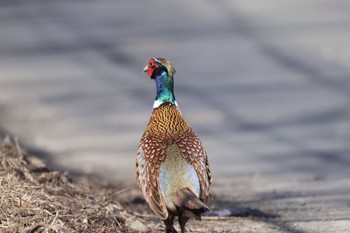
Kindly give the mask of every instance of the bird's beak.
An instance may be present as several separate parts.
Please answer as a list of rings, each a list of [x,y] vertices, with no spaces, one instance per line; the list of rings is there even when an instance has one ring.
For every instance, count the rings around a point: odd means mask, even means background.
[[[148,66],[147,64],[143,70],[143,72],[148,72]]]

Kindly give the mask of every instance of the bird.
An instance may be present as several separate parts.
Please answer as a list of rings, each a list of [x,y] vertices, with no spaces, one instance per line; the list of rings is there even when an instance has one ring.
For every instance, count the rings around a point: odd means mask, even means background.
[[[177,216],[181,232],[185,233],[185,226],[190,217],[201,221],[201,215],[209,210],[208,205],[208,199],[211,195],[210,190],[212,179],[207,153],[198,136],[185,120],[176,101],[174,91],[174,78],[175,70],[171,63],[165,58],[159,58],[151,57],[143,71],[156,83],[156,95],[150,119],[142,136],[137,150],[136,163],[136,176],[138,185],[141,190],[144,197],[150,208],[165,224],[165,232],[170,233],[176,233],[174,226],[174,220]]]

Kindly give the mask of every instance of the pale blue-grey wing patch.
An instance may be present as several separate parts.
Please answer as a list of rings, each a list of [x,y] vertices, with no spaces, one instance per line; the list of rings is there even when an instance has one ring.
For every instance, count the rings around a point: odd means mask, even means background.
[[[173,202],[175,193],[179,190],[183,188],[190,188],[199,198],[200,190],[200,183],[196,172],[193,166],[188,162],[181,156],[181,152],[177,145],[173,143],[173,145],[168,146],[167,155],[160,167],[159,177],[158,178],[160,189],[164,198],[166,205],[168,209],[175,212],[176,208]]]

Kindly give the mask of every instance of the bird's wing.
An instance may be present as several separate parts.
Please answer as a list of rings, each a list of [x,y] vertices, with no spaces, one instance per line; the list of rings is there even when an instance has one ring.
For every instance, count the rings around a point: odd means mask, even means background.
[[[168,211],[163,197],[160,188],[158,178],[159,174],[160,162],[164,160],[165,156],[166,150],[159,145],[159,143],[153,140],[145,138],[142,138],[139,146],[137,152],[136,167],[137,181],[139,186],[143,193],[143,195],[153,212],[162,219],[166,219],[168,216]]]
[[[210,195],[210,188],[209,188],[212,179],[211,176],[207,154],[199,138],[193,130],[182,137],[177,143],[180,150],[183,158],[187,160],[194,168],[198,176],[201,190],[200,197],[201,200],[206,203],[208,198]]]
[[[203,145],[202,147],[202,151],[203,159],[205,162],[206,172],[208,177],[209,185],[211,185],[212,181],[212,177],[209,164],[207,153]]]

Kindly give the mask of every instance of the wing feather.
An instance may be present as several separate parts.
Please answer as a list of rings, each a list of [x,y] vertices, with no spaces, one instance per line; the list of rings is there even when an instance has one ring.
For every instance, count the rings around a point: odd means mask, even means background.
[[[142,144],[140,144],[137,151],[136,168],[137,182],[141,190],[146,201],[149,205],[152,210],[156,215],[162,219],[166,219],[168,216],[168,211],[161,193],[158,178],[159,171],[151,158],[155,158],[149,154],[145,154],[145,150],[142,148]],[[146,150],[146,151],[153,151],[151,150]]]

